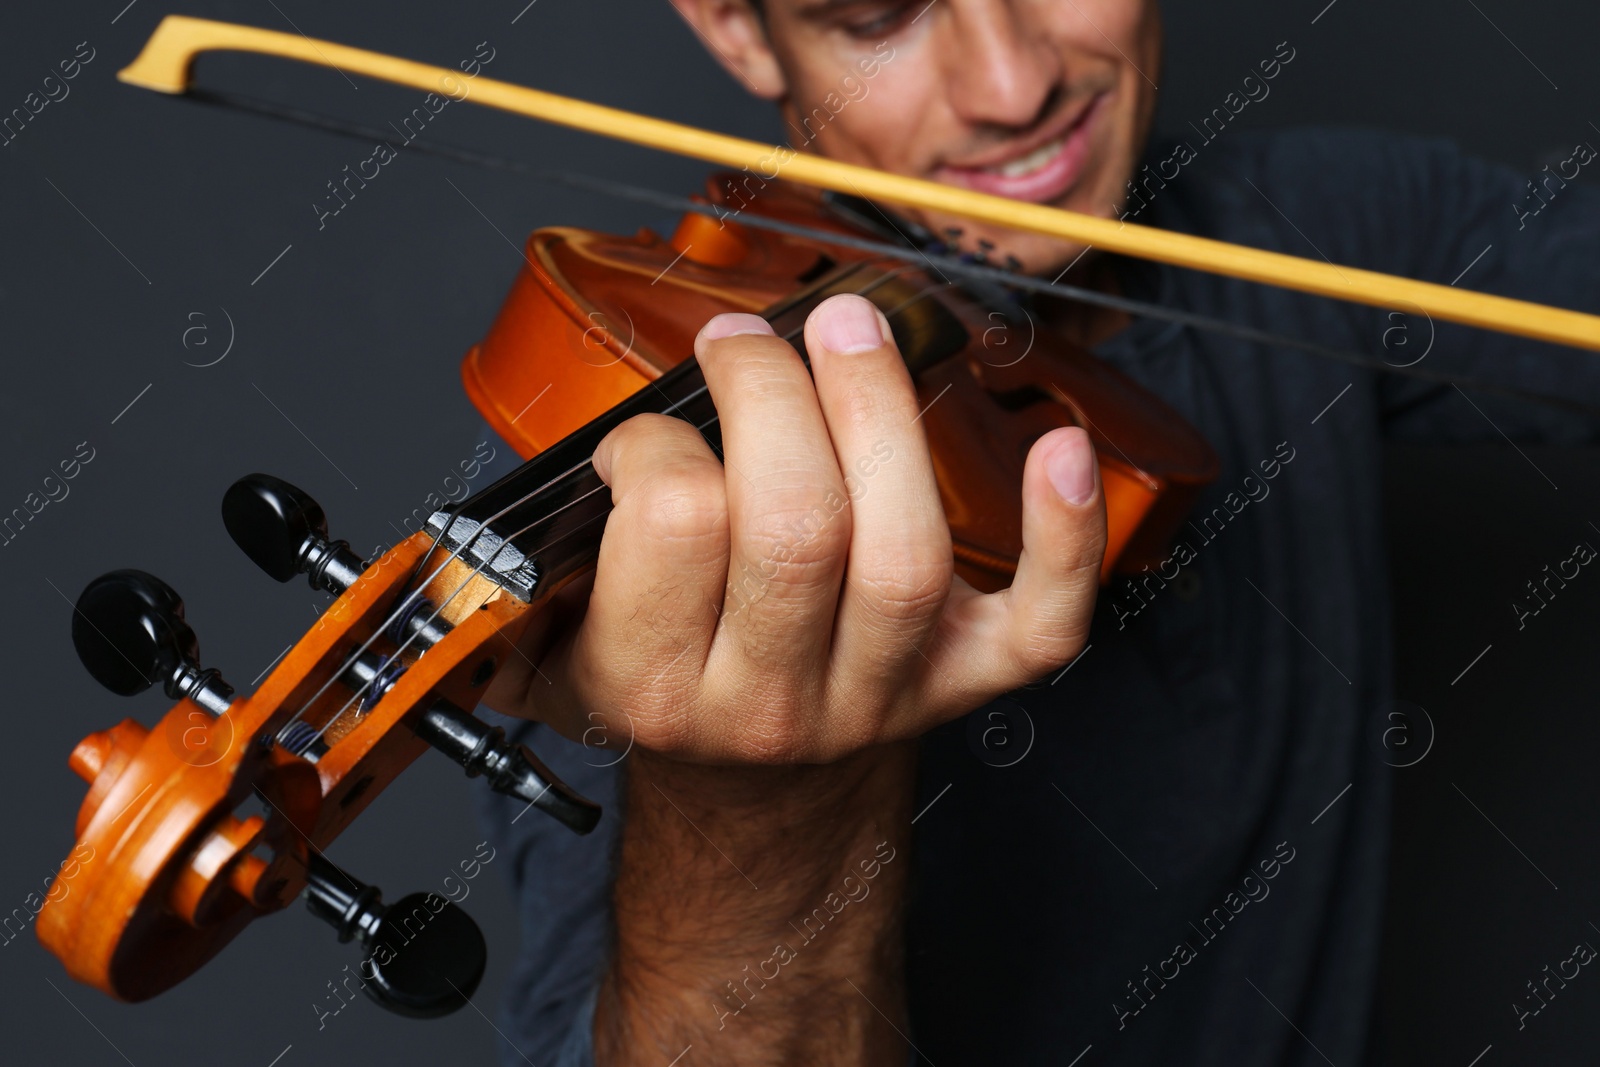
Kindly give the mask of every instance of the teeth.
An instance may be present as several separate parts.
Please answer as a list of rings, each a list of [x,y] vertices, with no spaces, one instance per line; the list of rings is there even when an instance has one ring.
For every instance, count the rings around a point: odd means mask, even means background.
[[[995,169],[997,173],[1006,178],[1015,178],[1022,177],[1043,167],[1059,152],[1063,145],[1064,138],[1057,138],[1029,154]]]

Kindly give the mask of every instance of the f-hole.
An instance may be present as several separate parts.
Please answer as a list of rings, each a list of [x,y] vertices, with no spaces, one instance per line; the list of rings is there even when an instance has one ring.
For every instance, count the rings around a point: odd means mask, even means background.
[[[798,275],[796,280],[802,284],[809,284],[824,276],[836,267],[836,261],[825,254],[820,254],[816,262],[802,273]]]

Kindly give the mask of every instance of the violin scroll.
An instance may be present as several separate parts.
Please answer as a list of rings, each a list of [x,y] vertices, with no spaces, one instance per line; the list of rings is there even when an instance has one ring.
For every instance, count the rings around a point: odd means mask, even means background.
[[[154,727],[130,719],[79,742],[68,763],[89,785],[76,825],[78,867],[68,892],[50,897],[37,917],[38,936],[75,978],[129,1002],[154,997],[192,974],[256,919],[284,907],[305,889],[316,915],[344,914],[370,948],[368,992],[387,1009],[422,1018],[442,1014],[463,1005],[484,971],[485,942],[469,916],[440,898],[414,894],[389,907],[322,858],[327,847],[423,751],[436,746],[497,790],[520,798],[581,833],[593,829],[601,810],[565,786],[526,749],[463,709],[476,706],[504,655],[534,616],[537,599],[509,586],[487,563],[418,533],[367,565],[329,535],[324,511],[308,494],[279,479],[257,473],[234,484],[223,501],[224,525],[249,556],[279,582],[301,573],[338,596],[252,693],[237,696],[216,671],[200,667],[198,641],[174,589],[144,571],[117,570],[90,583],[76,605],[72,627],[75,645],[93,677],[116,693],[133,696],[159,683],[177,702]],[[338,885],[358,887],[335,908]]]

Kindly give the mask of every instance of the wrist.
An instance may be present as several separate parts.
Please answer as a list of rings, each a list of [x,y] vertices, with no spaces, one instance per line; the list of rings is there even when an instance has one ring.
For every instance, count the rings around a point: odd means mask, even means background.
[[[629,763],[616,907],[619,932],[634,930],[662,941],[678,940],[689,955],[758,946],[832,891],[865,861],[895,866],[907,844],[915,767],[915,742],[872,748],[833,764],[777,767],[708,767],[637,752]],[[654,920],[661,906],[674,901],[699,905],[663,923]],[[905,864],[900,862],[892,882],[897,885]]]
[[[841,760],[825,764],[723,765],[688,762],[637,747],[629,756],[629,795],[668,797],[685,814],[715,820],[736,836],[758,836],[762,829],[746,824],[746,819],[798,819],[796,830],[807,832],[820,822],[863,823],[893,817],[898,808],[909,804],[916,749],[915,741],[871,746]]]
[[[909,743],[869,750],[833,765],[777,768],[705,767],[647,755],[629,761],[628,798],[615,900],[616,941],[613,962],[596,1011],[596,1046],[613,1050],[602,1062],[628,1062],[622,1052],[665,1051],[669,1060],[692,1041],[707,1062],[778,1060],[806,1049],[827,1049],[829,1061],[848,1062],[847,1049],[892,1057],[905,1052],[894,1026],[904,1026],[901,905],[910,864],[907,849],[916,745]]]

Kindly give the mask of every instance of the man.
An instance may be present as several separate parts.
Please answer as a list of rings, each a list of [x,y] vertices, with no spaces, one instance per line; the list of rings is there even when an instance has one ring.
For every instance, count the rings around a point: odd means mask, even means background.
[[[1077,1063],[1267,1065],[1370,1062],[1390,791],[1378,753],[1392,671],[1380,496],[1381,440],[1580,439],[1593,428],[1566,414],[1079,305],[1040,301],[1033,313],[1164,397],[1212,441],[1223,468],[1163,568],[1095,594],[1104,523],[1089,443],[1079,430],[1054,431],[1031,450],[1022,506],[1027,550],[1012,591],[983,598],[951,579],[949,547],[910,387],[877,313],[857,298],[834,297],[807,324],[816,385],[758,317],[719,316],[695,345],[724,420],[725,466],[681,422],[642,418],[615,432],[596,459],[616,499],[586,614],[527,640],[532,668],[509,664],[489,703],[580,743],[534,742],[573,785],[611,806],[597,839],[576,840],[500,804],[487,812],[497,834],[514,842],[525,945],[509,990],[506,1064]],[[1147,0],[673,0],[714,56],[751,90],[778,103],[798,149],[1023,199],[1416,277],[1595,310],[1600,203],[1576,186],[1530,218],[1523,177],[1461,158],[1446,146],[1357,134],[1207,134],[1200,144],[1147,146],[1162,47],[1159,11]],[[1187,272],[1102,257],[1068,243],[937,217],[912,216],[935,234],[959,226],[965,247],[987,240],[1026,271],[1363,352],[1409,340],[1437,370],[1595,401],[1600,382],[1572,352],[1380,313]],[[856,493],[841,473],[881,444],[892,458]],[[727,585],[750,570],[767,576],[760,596],[733,601]],[[1261,58],[1258,84],[1295,58],[1287,43]]]

